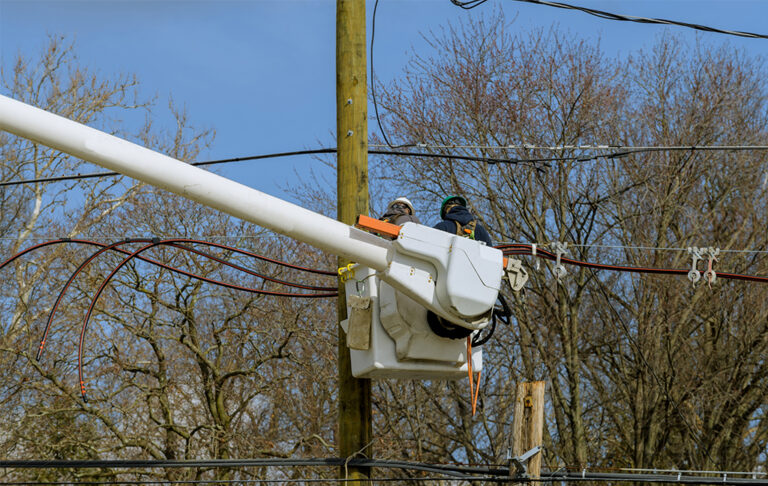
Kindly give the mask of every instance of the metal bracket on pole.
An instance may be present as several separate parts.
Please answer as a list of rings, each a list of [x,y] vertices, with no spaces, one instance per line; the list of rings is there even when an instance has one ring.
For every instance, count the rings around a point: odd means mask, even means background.
[[[707,270],[703,273],[707,280],[708,285],[711,290],[711,285],[715,282],[716,278],[716,273],[713,267],[714,262],[717,261],[717,256],[720,252],[719,248],[708,247],[707,249],[702,249],[704,256],[705,254],[708,258]]]
[[[507,453],[509,464],[510,476],[517,478],[528,478],[527,462],[536,454],[542,450],[542,446],[536,446],[519,456],[511,457],[511,449],[508,449]]]
[[[703,260],[703,255],[704,249],[696,247],[688,247],[687,250],[691,256],[692,260],[692,264],[691,269],[688,273],[688,278],[694,286],[700,280],[701,276],[697,268],[698,261]]]
[[[509,257],[505,257],[505,276],[508,280],[511,287],[515,292],[519,292],[527,281],[528,279],[528,274],[522,266],[522,261]]]
[[[562,278],[566,276],[567,271],[564,265],[562,265],[561,260],[562,255],[566,252],[567,248],[567,242],[552,242],[550,245],[553,250],[556,254],[556,264],[554,269],[554,273],[559,284]]]

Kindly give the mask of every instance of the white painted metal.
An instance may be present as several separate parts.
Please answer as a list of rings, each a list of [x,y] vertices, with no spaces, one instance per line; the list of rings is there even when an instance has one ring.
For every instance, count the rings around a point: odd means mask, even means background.
[[[449,233],[413,223],[405,223],[393,245],[394,254],[387,269],[379,274],[381,278],[425,307],[451,322],[469,329],[481,329],[488,324],[491,311],[501,287],[503,268],[503,255],[500,250],[486,246],[480,242]]]
[[[453,339],[441,338],[430,331],[426,319],[426,309],[378,278],[375,271],[359,265],[355,267],[355,276],[346,282],[346,294],[372,298],[372,314],[370,326],[370,347],[366,350],[350,349],[352,374],[358,378],[436,379],[465,379],[468,373],[466,339]],[[472,348],[472,372],[480,372],[482,365],[482,349]],[[348,322],[344,320],[341,324],[346,332]],[[353,311],[348,308],[348,316]]]
[[[119,138],[4,96],[0,96],[0,128],[17,135],[56,149],[109,169],[180,195],[244,220],[248,221],[381,271],[387,267],[388,253],[391,243],[363,231],[204,170]]]
[[[491,311],[500,289],[503,268],[501,251],[487,247],[479,242],[412,223],[406,223],[395,241],[391,242],[217,175],[108,134],[0,95],[0,129],[46,145],[217,209],[236,217],[252,222],[376,270],[379,277],[426,308],[452,323],[474,330],[481,329],[488,324]]]

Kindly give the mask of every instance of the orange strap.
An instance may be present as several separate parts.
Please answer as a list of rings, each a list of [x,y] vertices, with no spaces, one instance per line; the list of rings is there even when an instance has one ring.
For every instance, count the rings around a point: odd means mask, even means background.
[[[472,406],[472,413],[474,417],[476,411],[476,407],[477,399],[479,395],[481,372],[482,370],[478,372],[477,379],[477,385],[475,388],[474,383],[472,369],[472,348],[471,343],[472,337],[468,335],[467,340],[467,356],[468,370],[470,385],[470,395]]]
[[[370,217],[365,215],[358,215],[355,226],[359,228],[377,233],[383,236],[388,236],[396,239],[402,227],[400,226],[376,219]]]

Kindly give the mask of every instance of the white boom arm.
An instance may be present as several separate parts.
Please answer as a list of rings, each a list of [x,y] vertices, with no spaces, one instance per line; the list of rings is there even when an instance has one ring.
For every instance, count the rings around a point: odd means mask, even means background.
[[[244,220],[248,221],[381,271],[387,267],[387,253],[391,243],[363,231],[215,174],[130,142],[7,97],[0,96],[0,128],[19,136],[45,145],[114,171],[180,195]]]
[[[448,321],[470,329],[480,329],[488,323],[487,314],[494,305],[500,286],[503,269],[501,251],[486,247],[478,248],[480,243],[421,226],[405,229],[394,243],[275,197],[138,145],[26,104],[0,95],[0,129],[42,144],[174,193],[359,263],[377,271],[382,279]]]

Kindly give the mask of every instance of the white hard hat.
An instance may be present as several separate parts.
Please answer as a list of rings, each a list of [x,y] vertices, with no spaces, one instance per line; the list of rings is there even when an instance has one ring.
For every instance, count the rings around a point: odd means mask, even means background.
[[[415,212],[414,208],[411,202],[405,197],[400,197],[396,199],[389,203],[388,207],[390,207],[396,203],[402,203],[406,205],[410,210],[411,214],[414,214]]]

